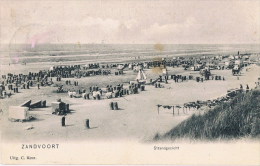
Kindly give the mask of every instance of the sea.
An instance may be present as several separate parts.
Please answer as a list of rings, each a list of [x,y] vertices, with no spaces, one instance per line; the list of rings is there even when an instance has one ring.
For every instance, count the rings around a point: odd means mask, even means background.
[[[226,55],[247,54],[260,54],[260,44],[188,44],[38,44],[34,45],[24,44],[13,44],[11,45],[2,45],[0,51],[0,64],[13,64],[36,63],[62,64],[75,63],[81,64],[88,63],[117,62],[124,62],[136,60],[143,60],[155,58],[160,57],[169,58],[181,56],[198,56],[203,55],[207,56],[214,55]]]

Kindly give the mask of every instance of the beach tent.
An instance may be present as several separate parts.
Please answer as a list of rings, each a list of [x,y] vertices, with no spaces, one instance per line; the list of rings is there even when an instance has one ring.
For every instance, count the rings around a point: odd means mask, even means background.
[[[144,68],[147,68],[148,67],[148,63],[146,61],[143,65]]]
[[[239,65],[236,65],[232,68],[235,70],[239,70]]]
[[[136,80],[140,80],[138,81],[142,80],[146,80],[147,78],[143,70],[140,69],[137,75]]]
[[[249,56],[247,55],[242,57],[244,58],[243,59],[247,60],[248,58],[249,60]]]
[[[34,103],[31,103],[30,108],[40,108],[44,107],[44,103],[43,105],[44,101],[41,100]],[[46,101],[45,102],[46,104]]]
[[[141,66],[139,65],[136,66],[135,67],[134,65],[133,70],[137,72],[137,71],[141,70]]]
[[[54,70],[54,66],[51,66],[49,70],[52,71]]]
[[[235,59],[235,58],[232,54],[231,56],[230,54],[229,59]]]
[[[168,75],[167,69],[165,68],[163,69],[162,70],[163,75]]]
[[[190,69],[191,71],[195,71],[195,67],[193,66],[191,66]]]
[[[235,65],[241,65],[242,61],[240,60],[235,60]]]
[[[9,119],[20,120],[24,120],[28,119],[29,115],[28,117],[28,112],[29,108],[28,107],[14,106],[10,106],[9,109]]]
[[[65,102],[58,101],[56,102],[52,102],[51,104],[52,110],[51,108],[52,114],[62,112],[60,111],[68,112],[69,110],[69,104],[63,103]]]
[[[225,66],[229,66],[230,65],[230,61],[226,61],[224,62]]]
[[[235,59],[240,59],[240,56],[236,55],[238,56],[235,56]]]
[[[31,103],[31,100],[29,100],[20,105],[20,107],[30,107]]]
[[[118,71],[119,70],[123,70],[124,69],[124,65],[120,64],[117,66]]]

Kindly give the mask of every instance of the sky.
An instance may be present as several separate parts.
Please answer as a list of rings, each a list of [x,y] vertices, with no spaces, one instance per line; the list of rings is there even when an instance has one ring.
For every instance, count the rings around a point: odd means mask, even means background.
[[[62,0],[43,1],[29,0],[17,1],[13,0],[7,1],[4,0],[0,2],[0,43],[11,44],[24,43],[33,45],[41,43],[96,43],[119,44],[153,44],[157,43],[168,44],[231,44],[260,43],[260,1],[256,0],[239,1],[211,0],[186,0],[182,1],[154,0],[130,0],[126,1],[122,0],[75,0],[77,1],[69,0],[66,1]]]

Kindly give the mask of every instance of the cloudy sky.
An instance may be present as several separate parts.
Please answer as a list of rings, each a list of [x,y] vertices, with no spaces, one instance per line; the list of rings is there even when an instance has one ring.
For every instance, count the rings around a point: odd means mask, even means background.
[[[28,43],[32,44],[41,43],[133,43],[148,43],[152,44],[156,43],[171,44],[195,44],[254,43],[260,43],[260,1],[230,1],[220,0],[216,1],[210,0],[190,0],[179,1],[155,0],[142,1],[132,0],[127,1],[119,0],[91,0],[85,1],[81,0],[75,1],[70,0],[66,1],[55,0],[49,1],[38,1],[34,0],[28,1],[1,1],[0,4],[1,13],[0,18],[0,39],[1,43]]]

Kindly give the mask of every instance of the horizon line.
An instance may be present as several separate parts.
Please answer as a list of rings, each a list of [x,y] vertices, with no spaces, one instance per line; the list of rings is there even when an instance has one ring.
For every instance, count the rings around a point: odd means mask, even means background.
[[[56,44],[60,44],[60,45],[64,44],[68,44],[83,45],[154,45],[158,44],[163,45],[248,45],[246,44],[255,45],[260,45],[260,43],[163,43],[157,42],[159,43],[39,43],[35,45],[39,45]],[[0,45],[32,45],[29,43],[16,43],[12,44],[8,43],[1,43]]]

